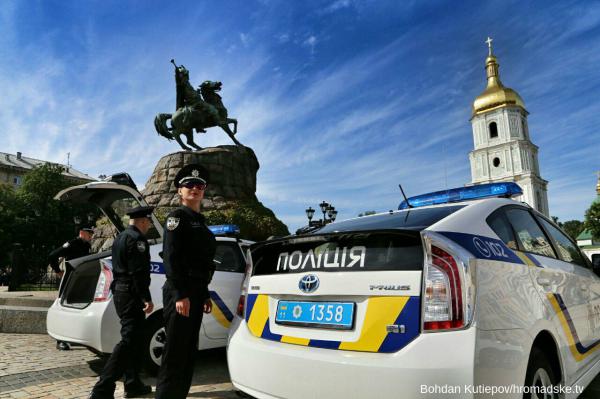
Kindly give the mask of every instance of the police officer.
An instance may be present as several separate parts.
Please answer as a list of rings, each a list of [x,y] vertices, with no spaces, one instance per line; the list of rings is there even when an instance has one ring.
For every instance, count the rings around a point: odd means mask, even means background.
[[[212,309],[208,287],[215,269],[213,260],[216,248],[215,237],[205,224],[205,218],[200,212],[200,207],[204,194],[208,178],[207,172],[200,164],[185,165],[176,176],[174,183],[181,198],[181,206],[168,215],[164,228],[163,257],[166,276],[166,281],[163,287],[163,310],[167,337],[157,382],[156,399],[185,399],[190,388],[203,313],[210,313]]]
[[[63,276],[64,272],[60,270],[59,264],[60,262],[60,258],[65,258],[65,260],[69,260],[85,256],[90,254],[91,247],[90,243],[94,232],[91,227],[85,227],[80,229],[79,236],[65,243],[60,247],[52,251],[48,256],[48,262],[51,268],[61,277]]]
[[[124,389],[126,398],[132,398],[152,392],[151,387],[143,384],[139,377],[143,351],[143,340],[145,316],[153,311],[153,305],[149,289],[150,281],[150,261],[149,246],[145,235],[152,225],[151,218],[153,207],[137,207],[127,212],[130,218],[129,226],[115,238],[112,249],[112,261],[114,280],[111,286],[114,304],[121,323],[121,340],[115,347],[90,395],[91,399],[98,399],[113,398],[117,380],[124,374]]]
[[[56,272],[58,276],[62,278],[64,273],[60,268],[60,258],[64,258],[66,260],[76,259],[90,254],[91,247],[90,243],[94,232],[91,227],[84,227],[80,229],[78,237],[70,240],[54,250],[48,255],[48,262],[50,267]],[[62,341],[57,341],[56,348],[60,350],[69,350],[70,348],[69,343]]]

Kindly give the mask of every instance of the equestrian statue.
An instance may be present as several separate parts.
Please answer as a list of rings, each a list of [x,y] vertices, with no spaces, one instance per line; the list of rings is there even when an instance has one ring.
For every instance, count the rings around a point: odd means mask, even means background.
[[[206,133],[206,128],[218,126],[226,132],[236,145],[243,146],[235,137],[237,130],[237,119],[227,117],[228,113],[218,93],[222,86],[222,82],[204,81],[196,91],[189,81],[189,72],[183,65],[177,66],[174,60],[170,60],[175,67],[176,95],[176,110],[174,114],[160,113],[154,119],[155,128],[160,135],[170,140],[175,139],[184,150],[192,150],[188,145],[197,150],[203,149],[193,141],[193,129],[198,133]],[[184,144],[180,137],[183,133],[187,139],[187,145]],[[229,124],[233,124],[233,130],[230,129]],[[166,124],[170,118],[170,127]]]

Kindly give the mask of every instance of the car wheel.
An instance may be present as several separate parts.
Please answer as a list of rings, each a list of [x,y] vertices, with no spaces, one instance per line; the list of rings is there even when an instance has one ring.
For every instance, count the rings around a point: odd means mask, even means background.
[[[162,355],[164,350],[164,346],[166,342],[166,334],[162,314],[158,314],[147,321],[144,350],[144,361],[146,369],[150,374],[155,375],[158,371],[160,367]]]
[[[532,392],[525,393],[523,397],[525,399],[551,399],[558,398],[557,394],[552,392],[548,392],[550,387],[555,386],[557,383],[551,364],[546,355],[539,349],[534,347],[531,353],[525,379],[525,387],[532,387]],[[548,387],[547,392],[540,392],[542,387]]]

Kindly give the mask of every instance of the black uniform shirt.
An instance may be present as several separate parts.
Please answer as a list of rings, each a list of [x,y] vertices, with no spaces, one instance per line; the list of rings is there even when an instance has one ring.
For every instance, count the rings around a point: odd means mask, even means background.
[[[163,253],[164,264],[167,280],[164,286],[173,292],[174,297],[178,300],[191,296],[204,295],[215,270],[214,257],[216,249],[216,239],[206,225],[204,216],[185,206],[181,206],[173,211],[168,215],[164,230]]]
[[[59,262],[59,258],[63,257],[67,260],[69,260],[85,256],[90,254],[91,246],[89,242],[84,240],[79,237],[76,237],[51,252],[48,257],[48,262],[53,270],[58,273],[60,271]]]
[[[115,282],[128,282],[132,285],[134,290],[144,302],[151,302],[151,295],[149,290],[150,280],[150,257],[148,241],[144,235],[133,225],[129,225],[126,229],[117,236],[113,243],[112,250],[112,263]]]

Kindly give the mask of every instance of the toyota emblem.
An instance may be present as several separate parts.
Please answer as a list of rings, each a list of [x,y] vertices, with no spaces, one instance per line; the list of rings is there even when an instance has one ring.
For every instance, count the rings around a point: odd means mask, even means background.
[[[307,293],[311,293],[315,291],[316,291],[319,286],[319,280],[317,276],[313,274],[309,274],[302,277],[299,283],[299,288],[302,292]]]

